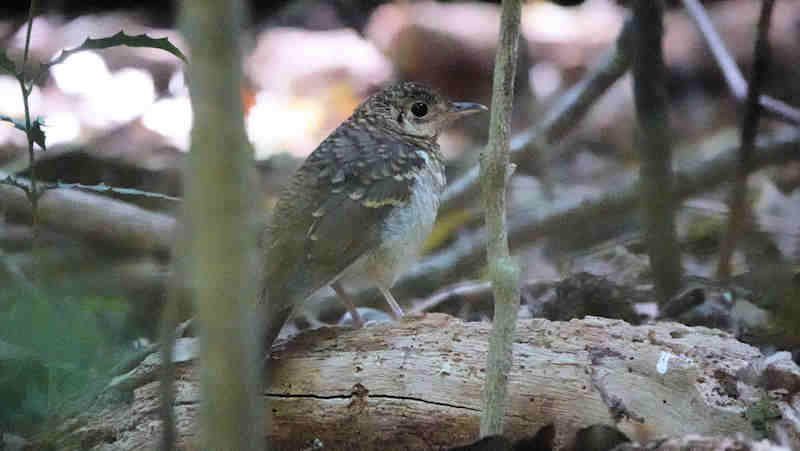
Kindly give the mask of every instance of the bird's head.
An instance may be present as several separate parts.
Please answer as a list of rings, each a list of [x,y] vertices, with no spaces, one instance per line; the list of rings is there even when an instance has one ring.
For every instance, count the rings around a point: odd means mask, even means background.
[[[405,82],[390,86],[372,95],[359,106],[354,114],[357,118],[366,120],[403,134],[425,139],[436,139],[443,129],[450,123],[463,116],[487,110],[485,106],[476,103],[462,102],[451,102],[443,97],[434,89],[425,85],[414,82]]]

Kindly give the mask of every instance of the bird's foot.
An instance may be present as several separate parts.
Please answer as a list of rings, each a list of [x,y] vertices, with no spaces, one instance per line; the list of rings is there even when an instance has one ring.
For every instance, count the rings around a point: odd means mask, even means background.
[[[394,297],[388,289],[384,287],[378,286],[379,289],[392,310],[392,315],[396,321],[406,316],[403,310],[399,305]]]
[[[364,326],[364,322],[361,316],[351,298],[343,288],[339,281],[336,281],[331,284],[331,288],[335,291],[339,298],[346,308],[350,316],[350,323],[354,329],[359,329]]]
[[[361,327],[370,327],[376,325],[393,321],[393,317],[381,310],[364,307],[357,308],[357,313],[359,313],[362,323]],[[354,329],[360,328],[352,322],[353,315],[349,312],[347,312],[338,323],[339,326],[351,327]]]
[[[341,319],[340,324],[348,322],[353,329],[359,329],[364,327],[364,321],[359,312],[357,308],[351,308],[353,309],[348,309],[348,313]]]

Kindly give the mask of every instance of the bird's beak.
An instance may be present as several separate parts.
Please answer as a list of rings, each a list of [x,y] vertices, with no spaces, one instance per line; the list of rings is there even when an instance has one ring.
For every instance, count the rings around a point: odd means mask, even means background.
[[[448,116],[452,119],[454,119],[471,114],[489,110],[486,106],[477,103],[463,102],[454,102],[450,104],[450,108]]]

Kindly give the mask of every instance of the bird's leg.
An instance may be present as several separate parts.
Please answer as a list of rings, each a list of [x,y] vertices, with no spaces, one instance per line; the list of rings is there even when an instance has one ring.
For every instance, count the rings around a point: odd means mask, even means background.
[[[385,299],[391,308],[393,316],[396,320],[401,318],[405,315],[402,309],[399,305],[394,297],[388,289],[379,285],[378,287]]]
[[[362,327],[364,323],[351,298],[346,292],[341,285],[339,281],[335,281],[330,285],[337,294],[351,316],[354,329],[358,329]]]

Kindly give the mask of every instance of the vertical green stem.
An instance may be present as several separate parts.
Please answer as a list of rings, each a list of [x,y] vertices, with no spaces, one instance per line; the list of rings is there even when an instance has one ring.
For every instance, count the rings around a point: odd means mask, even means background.
[[[181,18],[191,57],[188,76],[194,118],[189,159],[187,163],[185,205],[187,214],[184,231],[189,248],[186,257],[187,272],[198,312],[197,317],[201,340],[201,387],[203,400],[200,418],[201,448],[208,450],[256,450],[264,447],[263,401],[259,388],[260,359],[258,359],[257,333],[249,320],[256,295],[254,271],[257,267],[258,245],[254,219],[257,204],[251,196],[256,192],[251,171],[253,166],[251,149],[245,135],[241,91],[243,81],[241,51],[244,16],[244,1],[186,0],[182,3]]]
[[[663,28],[663,0],[638,0],[633,2],[633,62],[632,67],[635,102],[639,125],[641,131],[639,143],[641,158],[640,174],[641,210],[645,242],[650,260],[657,297],[662,303],[669,299],[681,287],[682,269],[674,222],[675,202],[669,194],[674,184],[672,172],[672,150],[662,44]]]
[[[31,186],[26,193],[31,204],[32,210],[33,234],[33,241],[35,243],[39,233],[39,223],[38,202],[40,195],[37,184],[36,173],[34,147],[34,135],[33,137],[29,102],[29,98],[33,85],[28,89],[25,84],[25,69],[27,65],[32,27],[33,21],[37,13],[39,0],[31,0],[30,3],[22,65],[17,78],[22,91],[27,135]]]
[[[481,157],[481,183],[485,200],[488,236],[487,247],[487,257],[495,302],[494,323],[490,339],[484,395],[484,409],[481,419],[481,436],[502,434],[507,403],[507,376],[512,364],[512,344],[520,296],[518,267],[509,254],[508,238],[506,222],[506,183],[511,170],[509,151],[510,128],[520,26],[521,0],[503,0],[500,35],[494,71],[492,104],[488,152]]]

